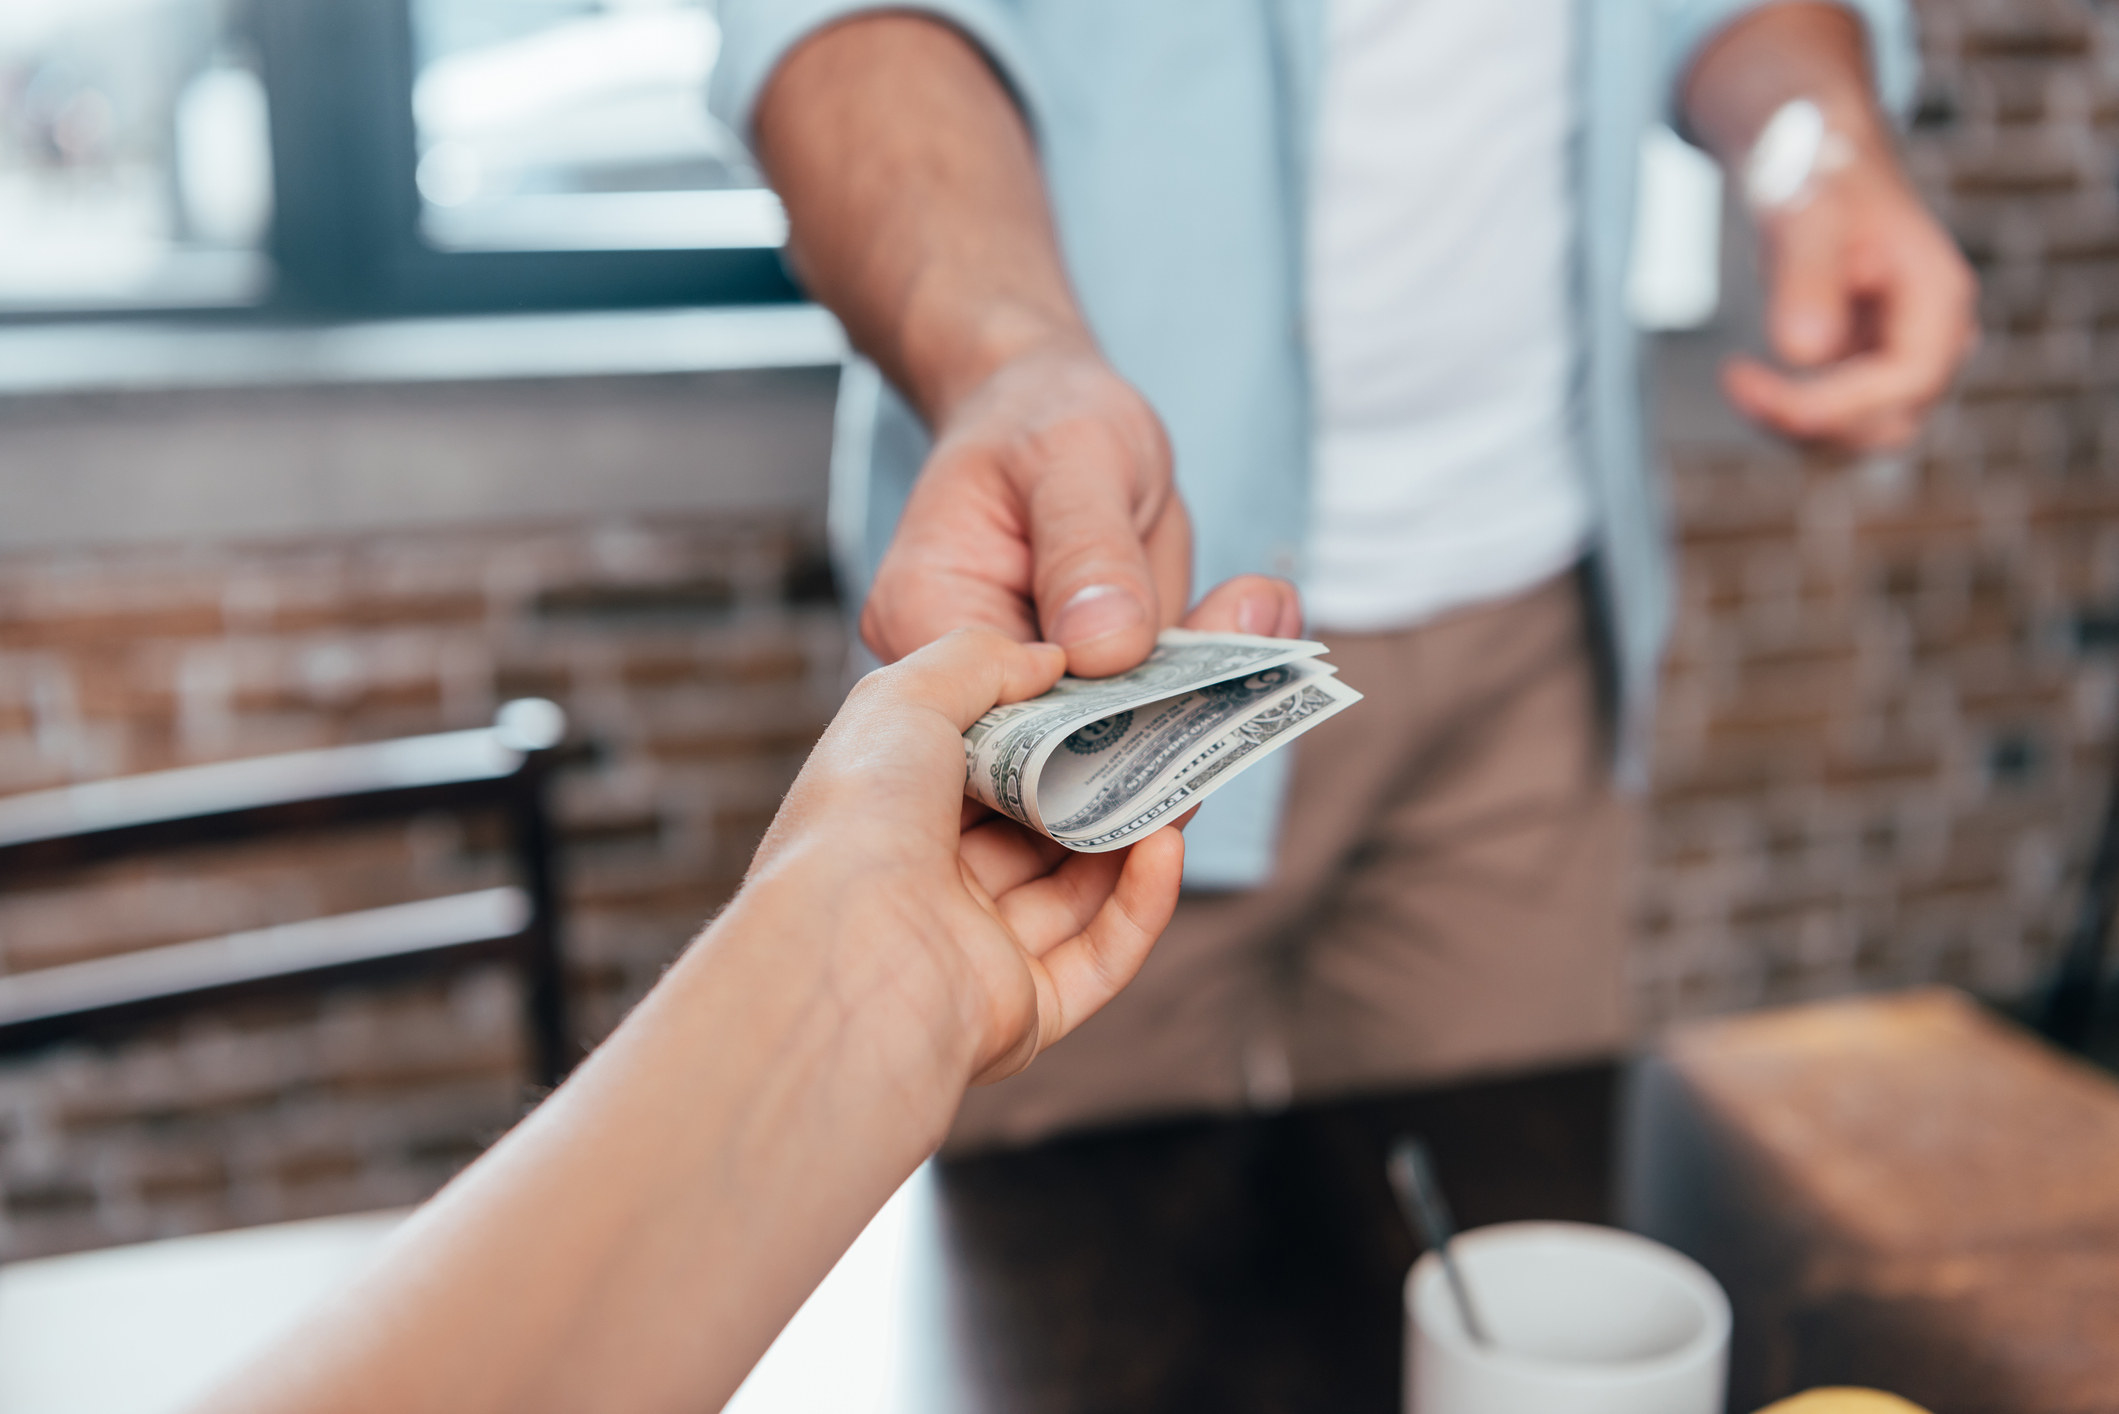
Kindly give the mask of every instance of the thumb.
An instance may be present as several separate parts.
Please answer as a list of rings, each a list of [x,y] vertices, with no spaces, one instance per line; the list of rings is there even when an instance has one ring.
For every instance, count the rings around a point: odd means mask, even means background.
[[[1136,666],[1151,652],[1161,620],[1161,606],[1142,526],[1154,521],[1168,490],[1153,491],[1154,505],[1144,505],[1132,478],[1120,469],[1125,452],[1113,447],[1099,466],[1065,466],[1039,479],[1029,509],[1034,594],[1044,638],[1067,649],[1069,670],[1080,676],[1104,676]]]
[[[1768,312],[1768,330],[1775,353],[1790,366],[1807,368],[1830,362],[1845,354],[1850,337],[1851,282],[1843,244],[1838,238],[1837,223],[1814,209],[1788,218],[1773,240],[1772,288]]]

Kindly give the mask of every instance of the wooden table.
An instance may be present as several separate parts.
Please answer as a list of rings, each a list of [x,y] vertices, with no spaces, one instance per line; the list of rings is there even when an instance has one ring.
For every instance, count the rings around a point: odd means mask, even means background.
[[[1622,1199],[1628,1225],[1692,1254],[1717,1276],[1732,1297],[1731,1407],[1744,1411],[1791,1390],[1828,1383],[1888,1388],[1942,1414],[2119,1414],[2119,1083],[2059,1052],[1959,992],[1930,988],[1688,1022],[1674,1029],[1640,1065],[1628,1090],[1630,1180]]]
[[[1400,1283],[1415,1253],[1382,1179],[1385,1147],[1401,1131],[1425,1134],[1465,1227],[1523,1218],[1613,1219],[1617,1111],[1630,1115],[1630,1218],[1706,1261],[1730,1292],[1737,1316],[1735,1411],[1814,1383],[1870,1383],[1903,1391],[1943,1414],[2114,1414],[2119,1411],[2119,1166],[2119,1089],[1995,1023],[1962,998],[1917,992],[1683,1027],[1634,1072],[1623,1107],[1617,1068],[1598,1067],[1308,1108],[1276,1116],[1136,1126],[985,1158],[928,1164],[892,1200],[790,1325],[729,1408],[737,1414],[1125,1411],[1393,1411],[1399,1407]],[[160,1414],[172,1396],[237,1361],[308,1295],[326,1289],[391,1226],[388,1215],[195,1238],[14,1266],[0,1274],[0,1388],[38,1391],[38,1409]],[[121,1365],[73,1356],[68,1330],[126,1355]],[[197,1301],[212,1279],[243,1288],[249,1305]]]
[[[1467,1225],[1522,1217],[1605,1218],[1614,1073],[1593,1069],[1252,1118],[1153,1125],[1057,1142],[1019,1153],[925,1166],[887,1207],[787,1329],[730,1407],[734,1414],[946,1414],[950,1411],[1393,1411],[1398,1408],[1399,1284],[1415,1253],[1381,1177],[1386,1142],[1405,1129],[1426,1135]],[[389,1213],[284,1224],[11,1265],[0,1276],[0,1409],[60,1414],[172,1414],[371,1259],[402,1215]]]
[[[1463,1225],[1527,1218],[1609,1221],[1614,1068],[1600,1067],[1315,1107],[1272,1116],[1142,1126],[1054,1142],[1025,1151],[931,1165],[881,1217],[730,1406],[738,1414],[815,1408],[1057,1414],[1061,1411],[1327,1411],[1384,1413],[1400,1408],[1400,1284],[1416,1253],[1383,1179],[1386,1144],[1401,1131],[1426,1135]]]

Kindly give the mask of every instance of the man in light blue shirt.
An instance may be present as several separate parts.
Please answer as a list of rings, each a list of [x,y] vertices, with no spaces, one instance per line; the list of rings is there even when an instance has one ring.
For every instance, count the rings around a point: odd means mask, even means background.
[[[1209,805],[1189,833],[1190,898],[1131,993],[1036,1069],[966,1103],[959,1140],[1013,1139],[1120,1114],[1241,1105],[1594,1053],[1623,1041],[1627,785],[1637,783],[1671,597],[1665,527],[1643,433],[1637,339],[1622,304],[1641,135],[1667,116],[1723,161],[1748,192],[1765,237],[1776,367],[1743,360],[1723,380],[1739,409],[1784,435],[1859,449],[1904,443],[1970,342],[1970,275],[1901,176],[1883,113],[1904,108],[1914,79],[1907,15],[1897,0],[1513,0],[1505,22],[1432,0],[919,0],[725,0],[715,103],[753,142],[788,206],[797,270],[862,351],[841,387],[832,524],[869,647],[886,660],[972,621],[1061,642],[1084,675],[1130,667],[1165,623],[1288,634],[1304,621],[1291,579],[1315,591],[1342,674],[1370,700],[1298,747],[1293,775],[1257,771]]]

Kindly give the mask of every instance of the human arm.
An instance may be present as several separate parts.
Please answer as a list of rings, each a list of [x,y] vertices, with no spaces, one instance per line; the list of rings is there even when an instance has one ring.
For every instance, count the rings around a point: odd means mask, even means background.
[[[1737,19],[1703,47],[1683,80],[1682,107],[1687,127],[1733,174],[1740,175],[1766,123],[1789,101],[1806,98],[1819,107],[1834,138],[1835,161],[1796,199],[1758,214],[1766,259],[1768,340],[1787,372],[1750,358],[1734,359],[1724,371],[1724,390],[1740,411],[1783,435],[1853,450],[1885,449],[1907,444],[1976,342],[1976,284],[1961,254],[1914,193],[1896,158],[1888,126],[1872,94],[1862,25],[1845,7],[1820,0],[1781,0]]]
[[[966,1084],[1011,1073],[1096,1010],[1132,976],[1175,905],[1181,836],[1165,828],[1120,854],[1080,855],[964,806],[961,731],[993,703],[1036,694],[1058,677],[1061,653],[967,631],[869,677],[855,690],[789,793],[736,898],[574,1077],[404,1226],[374,1274],[199,1407],[256,1414],[335,1412],[718,1409],[840,1251],[943,1136]]]
[[[1154,410],[1104,360],[1069,288],[1030,131],[1007,88],[974,44],[949,26],[919,15],[886,12],[837,23],[804,40],[777,68],[758,102],[752,124],[758,155],[790,212],[792,257],[806,285],[916,408],[935,441],[862,612],[862,637],[887,662],[963,623],[1061,643],[1076,674],[1102,675],[1135,665],[1187,607],[1191,553],[1189,523],[1172,481],[1170,446]],[[1188,621],[1194,626],[1293,635],[1301,620],[1292,585],[1251,575],[1216,589]]]

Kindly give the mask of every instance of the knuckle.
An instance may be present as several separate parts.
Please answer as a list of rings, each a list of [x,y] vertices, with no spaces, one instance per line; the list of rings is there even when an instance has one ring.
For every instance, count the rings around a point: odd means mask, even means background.
[[[891,651],[890,635],[885,619],[885,615],[876,593],[872,593],[863,606],[859,618],[859,633],[864,643],[879,657],[888,661],[898,656]]]
[[[1074,414],[1017,428],[1007,447],[1012,461],[1018,465],[1040,469],[1064,463],[1073,474],[1129,470],[1124,436],[1101,417]]]
[[[904,696],[902,665],[887,665],[870,671],[855,681],[847,691],[842,707],[835,720],[850,720],[871,717]]]
[[[1135,488],[1158,487],[1167,481],[1171,460],[1169,439],[1160,419],[1138,394],[1119,383],[1120,395],[1064,409],[1050,416],[1019,421],[1002,430],[995,447],[1008,473],[1017,480],[1034,478],[1063,465],[1072,479],[1100,475]]]
[[[990,434],[975,430],[947,433],[929,453],[920,473],[919,481],[934,484],[945,484],[969,476],[975,476],[989,469],[993,459],[993,446]]]
[[[1014,640],[997,629],[984,625],[969,625],[952,629],[937,642],[943,645],[942,654],[951,657],[973,657],[980,661],[989,661],[1005,656],[1015,645]]]

